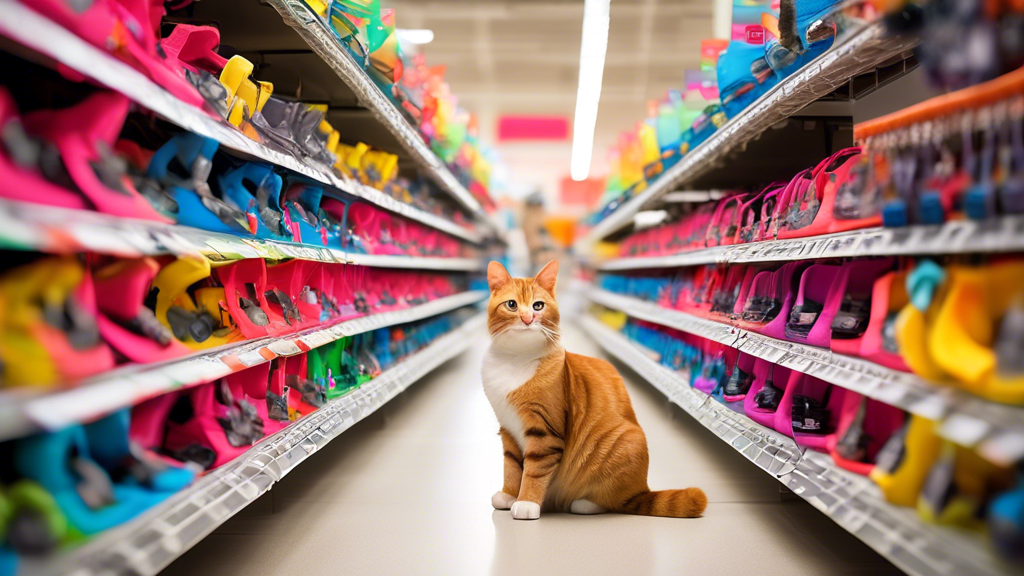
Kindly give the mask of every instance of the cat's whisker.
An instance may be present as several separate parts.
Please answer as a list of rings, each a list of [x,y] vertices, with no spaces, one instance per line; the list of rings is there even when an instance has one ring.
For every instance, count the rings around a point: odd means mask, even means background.
[[[547,339],[553,343],[557,344],[560,339],[560,332],[556,330],[550,328],[541,324],[539,328],[543,335],[544,334]]]

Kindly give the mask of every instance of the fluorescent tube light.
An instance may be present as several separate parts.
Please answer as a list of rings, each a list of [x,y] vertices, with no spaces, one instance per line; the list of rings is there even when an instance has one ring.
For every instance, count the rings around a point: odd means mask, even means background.
[[[592,158],[594,137],[608,40],[610,0],[585,0],[577,97],[574,117],[573,138],[570,173],[573,180],[580,181],[587,179]]]

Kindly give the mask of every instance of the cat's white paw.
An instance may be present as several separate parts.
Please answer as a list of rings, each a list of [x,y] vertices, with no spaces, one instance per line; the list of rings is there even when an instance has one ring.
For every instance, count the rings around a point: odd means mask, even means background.
[[[574,514],[581,514],[585,515],[594,514],[599,514],[607,512],[605,508],[585,499],[579,499],[572,502],[570,506],[570,512]]]
[[[492,506],[497,510],[509,510],[512,506],[516,499],[516,498],[502,491],[498,491],[492,497]]]
[[[519,520],[529,520],[538,519],[540,516],[541,506],[537,503],[526,501],[517,501],[511,505],[511,513],[513,518]]]

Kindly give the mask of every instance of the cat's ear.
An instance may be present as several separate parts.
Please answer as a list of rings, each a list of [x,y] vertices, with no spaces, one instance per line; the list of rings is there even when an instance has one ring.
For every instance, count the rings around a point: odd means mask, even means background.
[[[490,290],[493,292],[499,289],[508,282],[512,280],[510,275],[503,265],[496,261],[491,261],[488,266],[487,273],[487,277]]]
[[[557,260],[552,260],[544,266],[534,279],[535,282],[554,296],[559,266]]]

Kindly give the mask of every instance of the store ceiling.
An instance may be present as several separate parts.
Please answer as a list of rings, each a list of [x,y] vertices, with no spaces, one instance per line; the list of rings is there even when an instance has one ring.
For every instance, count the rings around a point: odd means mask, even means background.
[[[429,64],[447,64],[447,79],[463,107],[479,115],[484,136],[489,136],[498,116],[505,114],[555,114],[572,118],[576,96],[583,0],[509,1],[466,0],[422,1],[386,1],[381,4],[395,8],[398,28],[429,28],[435,32],[435,41],[422,47]],[[682,87],[684,70],[698,67],[700,39],[711,37],[712,0],[612,0],[608,51],[595,141],[594,174],[604,173],[605,152],[618,133],[646,114],[645,100],[661,96],[667,89]],[[529,154],[541,154],[537,147],[502,146],[512,172],[520,174],[534,172],[541,163],[549,179],[567,175],[569,164],[567,146],[541,145],[545,161],[541,162]],[[549,174],[561,166],[561,174]]]

